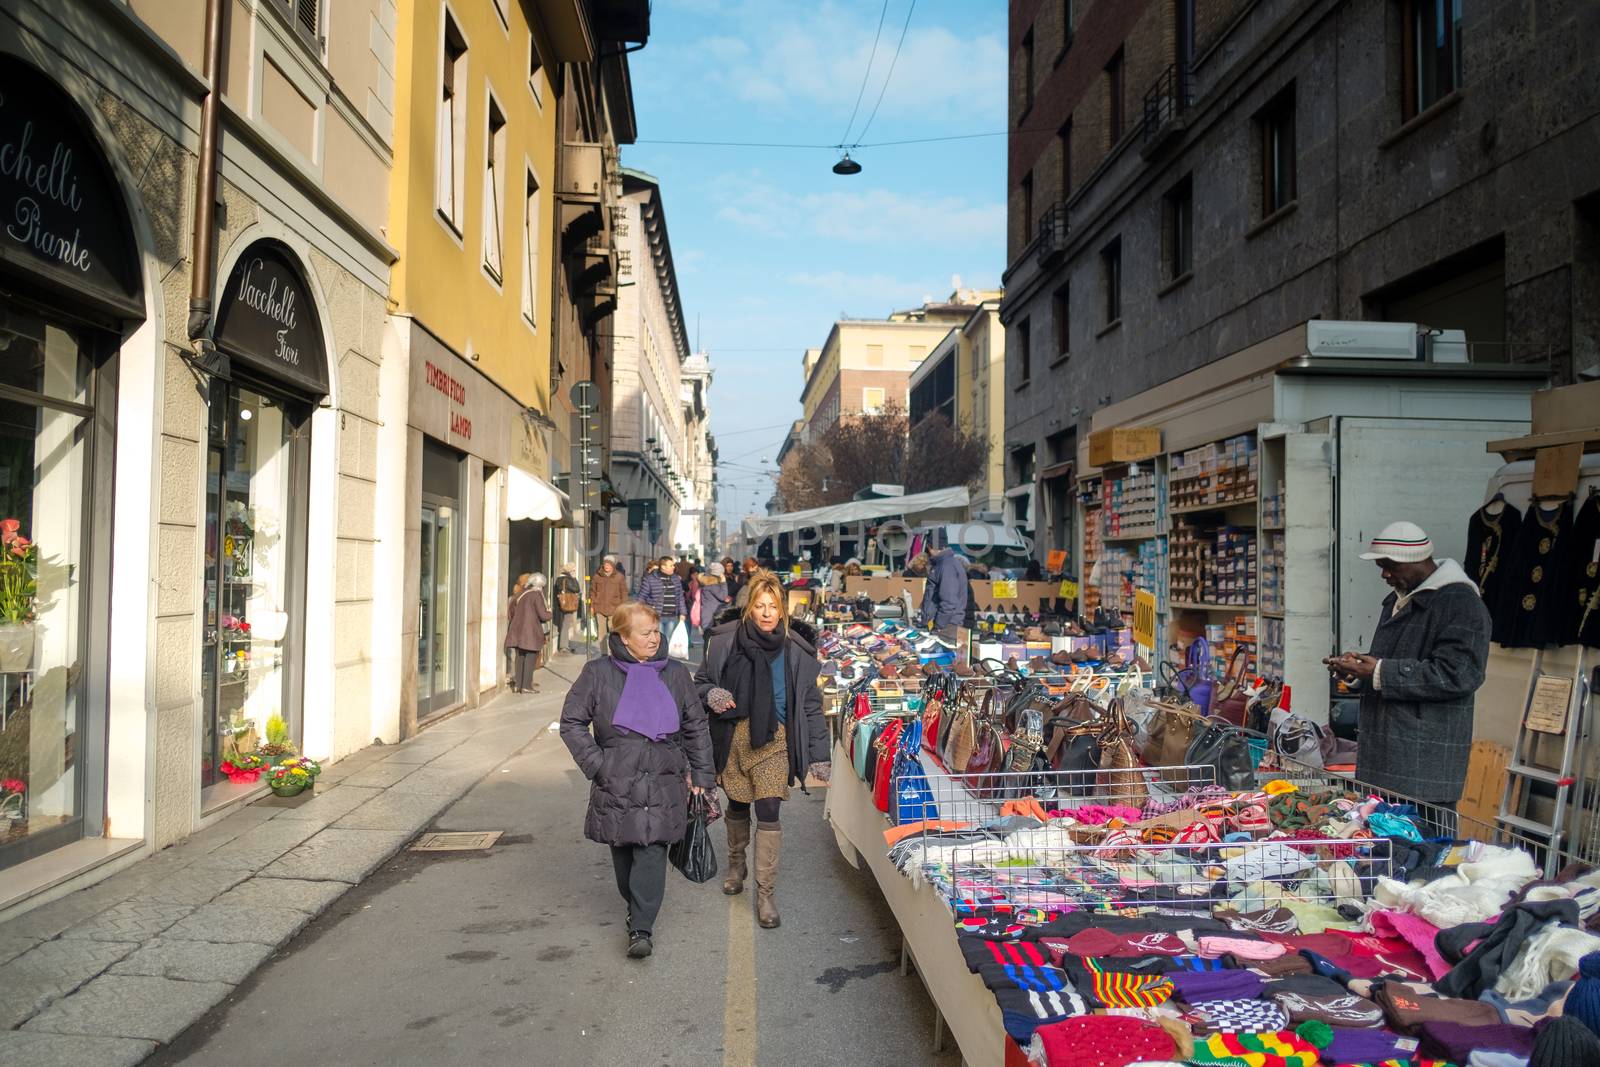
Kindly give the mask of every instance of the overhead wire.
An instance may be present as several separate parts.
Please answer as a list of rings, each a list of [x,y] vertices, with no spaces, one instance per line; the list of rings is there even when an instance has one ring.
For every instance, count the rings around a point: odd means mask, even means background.
[[[898,57],[902,50],[916,5],[916,0],[911,0],[899,40],[889,66],[888,72],[873,109],[859,136],[864,139],[874,120],[882,103],[895,69]]]
[[[874,38],[868,61],[853,109],[845,131],[841,138],[841,143],[847,141],[854,124],[866,87],[868,83],[881,33],[886,17],[889,0],[884,0],[880,13],[880,18]]]

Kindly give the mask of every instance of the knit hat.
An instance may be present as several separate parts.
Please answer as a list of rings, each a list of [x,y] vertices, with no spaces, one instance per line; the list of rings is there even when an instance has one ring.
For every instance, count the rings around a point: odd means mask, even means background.
[[[1203,1041],[1197,1040],[1190,1060],[1195,1063],[1242,1062],[1251,1067],[1312,1067],[1317,1062],[1319,1054],[1316,1047],[1291,1031],[1283,1030],[1275,1032],[1214,1034]]]
[[[1038,1027],[1029,1049],[1029,1057],[1034,1063],[1051,1067],[1123,1067],[1127,1064],[1172,1059],[1178,1050],[1173,1038],[1159,1025],[1139,1019],[1114,1016],[1078,1016]]]
[[[1575,1018],[1562,1015],[1543,1024],[1528,1062],[1530,1067],[1587,1067],[1600,1062],[1600,1038]]]
[[[1324,1050],[1323,1058],[1326,1062],[1336,1064],[1357,1064],[1376,1063],[1391,1059],[1403,1060],[1409,1062],[1417,1047],[1417,1040],[1410,1038],[1404,1038],[1388,1030],[1345,1027],[1335,1027],[1329,1044]]]
[[[1432,558],[1434,546],[1427,534],[1416,524],[1406,521],[1398,521],[1388,525],[1370,541],[1369,551],[1361,554],[1361,558],[1369,561],[1385,559],[1401,563],[1420,562]]]
[[[1197,1033],[1225,1032],[1250,1033],[1281,1030],[1289,1025],[1288,1014],[1274,1002],[1256,999],[1220,999],[1192,1002],[1188,1017]]]
[[[722,564],[718,562],[713,562],[707,566],[707,573],[712,576],[721,577],[725,577],[725,570]]]
[[[1600,1036],[1600,952],[1592,952],[1582,957],[1579,963],[1579,979],[1567,995],[1563,1010],[1564,1015],[1579,1020],[1595,1035]]]

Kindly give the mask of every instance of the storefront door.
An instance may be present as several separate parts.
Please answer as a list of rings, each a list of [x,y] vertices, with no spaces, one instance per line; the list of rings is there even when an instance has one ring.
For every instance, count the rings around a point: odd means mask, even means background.
[[[462,460],[460,454],[425,438],[422,500],[419,535],[419,615],[417,661],[417,705],[419,719],[454,705],[462,699],[462,615],[464,605],[462,513],[459,506]]]

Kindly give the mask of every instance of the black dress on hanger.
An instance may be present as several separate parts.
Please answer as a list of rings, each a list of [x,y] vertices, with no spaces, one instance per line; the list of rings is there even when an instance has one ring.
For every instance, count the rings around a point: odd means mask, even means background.
[[[1522,519],[1522,513],[1501,498],[1502,508],[1498,515],[1489,513],[1488,504],[1475,511],[1469,520],[1466,555],[1462,562],[1466,574],[1479,586],[1482,597],[1491,614],[1495,613],[1504,574],[1504,565],[1511,547],[1515,543]]]
[[[1591,490],[1574,521],[1569,562],[1569,576],[1577,591],[1567,641],[1600,649],[1600,495]]]
[[[1572,535],[1572,507],[1569,499],[1552,506],[1534,500],[1525,516],[1505,565],[1497,610],[1493,612],[1493,640],[1507,648],[1537,648],[1565,643],[1571,619],[1572,584],[1567,575]]]

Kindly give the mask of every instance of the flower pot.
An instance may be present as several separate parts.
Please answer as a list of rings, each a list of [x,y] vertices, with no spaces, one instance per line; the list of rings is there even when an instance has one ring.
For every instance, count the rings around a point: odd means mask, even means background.
[[[16,673],[30,671],[33,665],[37,623],[30,621],[0,623],[0,673]]]
[[[295,797],[311,787],[314,780],[309,778],[303,781],[281,783],[272,783],[269,788],[277,796],[286,798]]]

